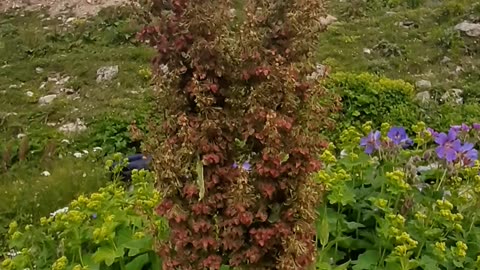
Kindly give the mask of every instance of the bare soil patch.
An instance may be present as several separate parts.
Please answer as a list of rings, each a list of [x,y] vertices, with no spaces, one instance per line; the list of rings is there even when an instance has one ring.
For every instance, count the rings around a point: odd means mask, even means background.
[[[133,0],[0,0],[0,12],[4,12],[13,9],[27,10],[46,9],[52,16],[67,12],[70,12],[79,17],[89,16],[97,14],[100,10],[106,7],[124,5],[129,3]]]

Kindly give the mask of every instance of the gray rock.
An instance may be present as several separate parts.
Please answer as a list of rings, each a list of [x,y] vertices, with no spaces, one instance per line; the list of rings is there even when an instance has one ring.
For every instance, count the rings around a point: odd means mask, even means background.
[[[416,94],[416,98],[414,98],[422,103],[426,103],[430,101],[431,100],[431,96],[429,92],[430,91],[424,91],[420,92]]]
[[[465,21],[464,22],[457,24],[454,28],[455,30],[463,32],[467,35],[471,37],[480,37],[480,23],[472,23]]]
[[[82,120],[78,119],[73,123],[69,123],[62,125],[63,126],[59,127],[59,131],[64,133],[67,134],[77,133],[85,131],[87,128],[87,127]]]
[[[331,15],[327,15],[326,17],[321,17],[320,20],[320,24],[324,26],[328,26],[332,24],[338,20],[337,18]]]
[[[421,81],[417,81],[415,85],[417,89],[423,90],[427,90],[431,88],[432,86],[431,82],[427,80],[419,80]]]
[[[54,101],[57,97],[57,95],[55,94],[51,94],[53,95],[49,95],[41,97],[38,102],[41,105],[45,105],[49,104]]]
[[[449,57],[445,56],[444,56],[440,63],[443,64],[445,64],[451,61],[451,59]]]
[[[116,77],[118,75],[119,69],[118,65],[114,66],[108,66],[102,67],[97,70],[97,76],[96,81],[99,83],[105,81],[110,81]]]
[[[451,89],[442,95],[441,100],[445,102],[447,102],[459,104],[463,104],[463,99],[462,94],[463,96],[463,90],[461,89]]]

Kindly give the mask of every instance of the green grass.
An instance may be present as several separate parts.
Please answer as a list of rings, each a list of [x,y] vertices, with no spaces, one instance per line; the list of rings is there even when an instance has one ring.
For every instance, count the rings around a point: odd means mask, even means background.
[[[430,80],[439,93],[451,88],[471,88],[478,85],[478,72],[475,68],[480,65],[480,45],[477,39],[466,37],[453,30],[454,26],[464,20],[480,16],[480,4],[474,0],[421,1],[418,8],[409,8],[409,1],[389,1],[385,0],[363,1],[358,0],[350,1],[344,1],[332,0],[329,6],[331,14],[338,17],[339,22],[331,26],[328,31],[321,35],[321,45],[317,52],[318,61],[331,65],[334,72],[338,71],[359,72],[370,72],[396,79],[401,79],[413,82],[422,79]],[[413,22],[415,27],[407,29],[397,24],[403,22]],[[453,71],[460,65],[464,71],[457,74]],[[441,63],[445,56],[452,60],[448,63]],[[369,49],[371,53],[364,53],[364,49]],[[391,8],[384,3],[391,3]]]
[[[135,119],[141,126],[148,111],[148,94],[149,80],[139,71],[148,67],[154,52],[136,43],[134,34],[141,27],[135,19],[128,16],[128,10],[108,9],[95,18],[84,21],[74,21],[68,28],[55,18],[47,20],[42,12],[27,13],[22,16],[18,14],[0,14],[0,209],[0,232],[14,218],[20,221],[31,222],[63,206],[80,194],[94,192],[107,181],[103,169],[104,156],[119,151],[126,153],[134,152],[138,145],[131,142],[128,126]],[[62,87],[75,89],[77,100],[61,93],[50,105],[39,106],[37,99],[55,91],[55,83],[50,83],[41,89],[42,83],[55,76],[71,78]],[[118,64],[120,73],[111,82],[96,83],[96,72],[99,67]],[[75,135],[62,134],[57,128],[65,123],[74,122],[77,118],[82,119],[88,128],[84,133]],[[73,152],[86,150],[91,153],[94,147],[103,147],[102,151],[93,157],[77,159],[73,157]],[[17,138],[17,134],[27,134],[28,143],[22,143],[22,139]],[[2,154],[8,165],[7,172],[3,169]],[[50,177],[41,176],[42,171],[50,171]],[[26,96],[27,91],[33,92],[33,97]],[[36,72],[38,68],[43,69],[41,73]],[[70,143],[61,142],[67,139]]]

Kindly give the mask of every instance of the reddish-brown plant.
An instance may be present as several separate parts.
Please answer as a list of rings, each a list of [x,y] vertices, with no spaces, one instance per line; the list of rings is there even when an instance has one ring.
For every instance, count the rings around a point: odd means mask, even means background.
[[[315,207],[322,192],[308,176],[320,167],[317,155],[326,144],[319,136],[321,130],[332,125],[328,115],[338,107],[338,101],[327,94],[317,82],[304,79],[313,70],[308,60],[312,57],[311,51],[322,29],[319,20],[323,14],[322,0],[208,0],[155,0],[155,20],[140,33],[140,38],[154,47],[158,53],[153,62],[157,83],[155,89],[157,107],[147,144],[154,158],[154,167],[158,177],[158,186],[164,193],[164,199],[157,212],[168,219],[171,230],[170,238],[159,247],[164,269],[219,269],[222,264],[249,269],[307,269],[315,259],[314,229]],[[233,164],[251,163],[251,170],[246,170]]]

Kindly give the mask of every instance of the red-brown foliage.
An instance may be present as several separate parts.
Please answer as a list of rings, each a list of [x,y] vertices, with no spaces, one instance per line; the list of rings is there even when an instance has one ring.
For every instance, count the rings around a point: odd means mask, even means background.
[[[327,116],[337,108],[337,101],[327,95],[318,82],[305,80],[306,75],[313,71],[308,61],[318,33],[322,28],[318,21],[323,14],[322,2],[318,0],[236,0],[162,0],[155,3],[156,20],[140,33],[140,38],[154,47],[158,53],[153,62],[157,77],[155,92],[158,107],[153,118],[161,121],[163,125],[153,125],[150,131],[149,150],[153,155],[159,186],[165,193],[163,203],[158,206],[158,213],[168,218],[171,229],[170,239],[159,250],[164,260],[164,269],[219,269],[222,264],[252,269],[306,269],[314,260],[315,252],[314,233],[315,207],[321,192],[308,176],[320,167],[316,156],[326,143],[319,138],[320,130],[332,124]],[[252,166],[250,172],[231,166],[236,162],[249,161]]]

